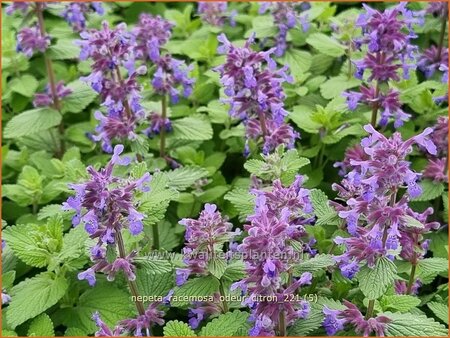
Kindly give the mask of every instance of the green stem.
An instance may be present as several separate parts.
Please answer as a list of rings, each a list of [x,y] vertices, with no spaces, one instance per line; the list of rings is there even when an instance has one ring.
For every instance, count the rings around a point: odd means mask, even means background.
[[[55,75],[53,67],[53,63],[46,53],[43,53],[43,55],[46,67],[50,91],[52,96],[53,102],[52,106],[61,114],[61,104],[57,92],[57,87]],[[46,37],[45,25],[44,20],[42,3],[37,2],[35,3],[36,9],[36,14],[38,22],[38,26],[42,37]],[[60,158],[63,156],[65,147],[64,140],[64,124],[62,120],[58,128],[61,137],[60,148],[56,155]]]
[[[406,292],[406,294],[410,294],[412,289],[412,287],[414,283],[416,270],[416,266],[417,266],[416,262],[415,262],[417,258],[416,257],[416,253],[414,253],[414,258],[413,256],[414,262],[412,262],[411,270],[410,275]]]
[[[348,66],[348,78],[349,80],[352,79],[353,75],[351,59],[351,53],[352,43],[350,40],[349,45],[349,46],[347,50]]]
[[[374,299],[370,299],[372,300],[369,300],[367,311],[365,318],[367,320],[373,316],[374,307],[375,303],[375,301]]]
[[[154,224],[152,229],[153,233],[153,249],[155,250],[159,250],[160,246],[158,224]]]
[[[167,99],[165,95],[163,95],[161,101],[161,114],[163,123],[162,123],[160,131],[160,156],[161,158],[165,158],[165,141],[166,135],[165,120],[167,117]]]
[[[220,280],[219,290],[222,297],[224,298],[222,302],[223,308],[223,313],[227,313],[229,310],[228,304],[226,300],[226,295],[224,285],[222,280]]]
[[[139,315],[145,315],[145,310],[144,305],[141,301],[137,300],[140,299],[136,282],[128,280],[128,283],[131,293],[135,300],[135,304],[138,311]],[[117,245],[119,250],[119,256],[124,259],[126,258],[125,248],[122,235],[120,231],[116,232]]]
[[[283,337],[286,336],[286,325],[285,316],[285,312],[282,310],[279,315],[279,336]]]
[[[377,117],[379,107],[379,103],[377,102],[376,102],[373,107],[372,110],[371,124],[374,128],[376,127]],[[375,92],[375,97],[378,97],[379,93],[379,84],[377,81]]]
[[[442,21],[441,25],[439,42],[438,47],[438,52],[436,56],[436,61],[440,61],[442,52],[444,39],[447,25],[448,14],[447,13],[447,8],[446,8],[442,16]]]

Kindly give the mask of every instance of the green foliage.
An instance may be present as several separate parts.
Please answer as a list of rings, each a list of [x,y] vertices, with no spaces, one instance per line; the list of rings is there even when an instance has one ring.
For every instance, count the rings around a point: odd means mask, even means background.
[[[54,330],[53,323],[48,315],[44,313],[35,318],[30,324],[28,331],[28,336],[55,336]]]
[[[345,46],[341,44],[337,41],[324,34],[320,33],[313,33],[307,38],[306,42],[313,47],[323,54],[334,57],[338,57],[344,55],[346,48]]]
[[[249,313],[236,310],[235,311],[220,315],[218,318],[214,319],[210,322],[200,331],[199,336],[233,336],[241,326],[245,325],[247,322]]]
[[[167,337],[184,337],[188,336],[189,337],[196,336],[195,332],[190,328],[188,324],[182,322],[177,320],[173,320],[168,322],[167,322],[165,326],[164,327],[164,336]]]
[[[37,109],[28,110],[20,114],[13,117],[6,125],[3,136],[6,138],[17,138],[30,135],[50,128],[59,125],[62,119],[61,114],[56,110],[49,108],[35,108]]]
[[[394,263],[385,257],[382,257],[377,260],[376,265],[372,268],[365,266],[360,270],[356,276],[359,282],[359,286],[365,297],[369,299],[377,299],[383,295],[386,291],[393,283],[396,276],[396,267]]]
[[[437,322],[432,319],[422,315],[406,313],[407,314],[385,312],[387,313],[383,313],[392,320],[392,321],[387,324],[387,334],[394,336],[423,336],[427,337],[436,336],[448,336],[448,329],[444,326]]]

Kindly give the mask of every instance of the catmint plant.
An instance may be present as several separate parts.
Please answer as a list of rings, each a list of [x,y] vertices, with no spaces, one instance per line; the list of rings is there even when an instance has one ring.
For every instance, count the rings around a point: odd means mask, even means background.
[[[153,16],[146,14],[142,14],[139,18],[139,22],[133,30],[133,35],[136,42],[134,50],[137,59],[155,66],[156,69],[153,74],[151,84],[156,94],[161,97],[161,113],[152,112],[149,117],[150,121],[150,126],[146,131],[147,135],[160,134],[160,157],[165,158],[168,163],[174,162],[166,154],[165,144],[166,132],[171,130],[171,123],[167,115],[167,96],[170,96],[171,102],[175,104],[179,101],[180,96],[189,97],[192,93],[194,83],[194,79],[188,76],[193,67],[193,65],[187,66],[184,61],[178,60],[168,53],[163,53],[164,44],[170,40],[172,24],[159,16]]]
[[[89,136],[95,141],[100,141],[104,152],[112,153],[113,148],[112,142],[116,140],[121,141],[129,140],[133,141],[137,138],[136,127],[141,122],[145,115],[140,102],[141,98],[140,92],[141,88],[137,80],[137,76],[145,74],[147,70],[145,66],[135,67],[135,59],[134,50],[135,44],[133,35],[128,32],[127,27],[124,23],[120,24],[115,28],[110,28],[108,22],[103,22],[101,30],[87,30],[80,34],[81,39],[76,42],[81,48],[80,60],[92,59],[92,73],[81,80],[88,82],[95,91],[99,93],[102,100],[102,105],[106,111],[106,116],[100,111],[96,111],[94,115],[99,122],[95,134]],[[123,68],[126,68],[127,76],[123,76]]]
[[[229,115],[243,121],[246,128],[246,140],[245,155],[249,154],[249,140],[262,141],[263,145],[263,153],[267,154],[272,151],[280,144],[285,144],[289,149],[294,146],[295,139],[299,138],[299,134],[289,125],[283,121],[288,112],[284,109],[285,95],[282,86],[283,82],[293,82],[292,77],[286,73],[287,67],[277,69],[275,61],[270,56],[275,52],[274,48],[264,52],[255,52],[250,47],[255,38],[253,34],[247,41],[244,46],[240,48],[233,45],[223,33],[217,38],[221,44],[217,52],[227,55],[225,63],[215,69],[220,75],[225,94],[229,98],[222,101],[230,105]]]
[[[86,17],[88,13],[93,12],[99,15],[104,15],[104,9],[101,2],[88,2],[86,3],[73,2],[66,4],[64,9],[61,13],[61,15],[68,23],[76,33],[86,29]]]
[[[234,19],[237,14],[238,13],[234,10],[227,14],[228,6],[227,2],[217,2],[199,2],[197,11],[203,21],[211,25],[220,27],[224,25],[228,20],[231,27],[236,25]]]
[[[286,327],[299,318],[306,318],[310,310],[308,302],[298,297],[297,293],[300,287],[311,283],[312,275],[308,272],[303,273],[298,279],[294,278],[292,267],[301,260],[299,249],[309,247],[302,239],[306,234],[304,225],[313,223],[312,207],[309,197],[309,191],[301,187],[303,178],[298,175],[291,187],[284,187],[279,180],[275,180],[270,191],[262,190],[252,190],[256,197],[255,213],[248,217],[250,224],[245,225],[244,229],[248,232],[248,236],[244,238],[238,249],[243,255],[248,277],[232,285],[232,289],[240,288],[248,297],[244,303],[251,308],[251,319],[254,325],[249,334],[254,336],[274,335],[276,331],[283,337],[286,332]],[[264,297],[259,301],[258,296],[272,296],[271,301]],[[283,277],[287,277],[287,282],[283,282]]]
[[[309,29],[309,23],[307,14],[300,14],[301,10],[310,8],[309,4],[305,2],[300,3],[290,2],[273,2],[275,3],[265,2],[260,5],[259,13],[263,14],[269,10],[278,28],[278,34],[276,38],[276,48],[274,53],[278,58],[284,55],[288,46],[287,41],[287,35],[289,30],[294,28],[300,25],[304,33]]]
[[[408,80],[410,71],[415,69],[415,63],[417,46],[412,45],[410,41],[417,37],[413,29],[413,24],[419,21],[413,17],[413,12],[406,8],[407,3],[401,3],[393,7],[380,12],[364,4],[365,13],[361,14],[355,24],[363,30],[363,37],[355,41],[356,46],[368,48],[363,60],[352,61],[356,67],[355,77],[365,82],[360,88],[360,92],[349,91],[343,94],[347,99],[349,110],[355,110],[358,104],[362,103],[372,108],[372,115],[371,122],[372,126],[386,126],[390,119],[394,119],[394,126],[397,128],[410,118],[409,114],[403,111],[398,91],[385,85],[390,81],[400,81],[402,77]],[[381,110],[381,119],[377,122],[377,112]],[[363,77],[365,73],[369,73],[367,77]]]

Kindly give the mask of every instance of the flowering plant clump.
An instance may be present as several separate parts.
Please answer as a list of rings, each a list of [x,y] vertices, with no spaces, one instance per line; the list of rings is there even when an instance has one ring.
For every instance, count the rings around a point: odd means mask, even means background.
[[[2,4],[2,229],[0,233],[2,244],[2,336],[107,336],[212,337],[221,336],[448,336],[448,5],[444,2],[259,2],[52,2],[10,1]]]

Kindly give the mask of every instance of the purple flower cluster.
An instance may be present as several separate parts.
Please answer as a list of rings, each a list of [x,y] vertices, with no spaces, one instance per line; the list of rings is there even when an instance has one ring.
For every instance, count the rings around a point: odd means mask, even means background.
[[[88,2],[84,3],[76,2],[67,3],[61,15],[69,24],[75,32],[79,32],[86,29],[86,15],[91,12],[95,12],[99,15],[104,15],[104,10],[101,2]]]
[[[283,56],[287,48],[287,34],[289,30],[293,28],[299,23],[300,23],[304,32],[306,32],[309,28],[309,24],[307,15],[299,15],[296,2],[277,2],[273,3],[265,2],[260,5],[259,13],[263,14],[269,9],[277,26],[279,31],[276,40],[276,46],[275,55],[279,57]],[[301,3],[300,7],[305,7],[305,5]]]
[[[156,135],[160,133],[162,127],[164,127],[166,132],[167,131],[171,131],[172,129],[172,124],[169,118],[164,118],[159,114],[155,112],[153,112],[149,114],[148,118],[149,122],[149,126],[144,132],[145,134],[149,136]]]
[[[218,26],[220,27],[224,25],[227,20],[229,20],[231,26],[235,26],[234,18],[238,13],[235,10],[228,14],[227,12],[228,6],[227,2],[198,2],[198,13],[201,17],[203,21],[213,26]]]
[[[406,3],[401,3],[382,12],[375,10],[364,4],[367,13],[362,13],[355,24],[362,28],[364,34],[362,38],[354,42],[355,46],[360,48],[367,44],[368,51],[362,60],[354,61],[356,68],[355,77],[362,80],[365,72],[369,72],[366,86],[361,86],[360,93],[356,92],[344,93],[350,110],[354,110],[360,102],[375,110],[382,109],[380,125],[385,126],[391,118],[394,118],[394,127],[399,128],[411,116],[402,111],[399,94],[396,90],[390,89],[384,94],[380,89],[380,84],[390,81],[400,81],[399,71],[403,71],[403,78],[408,79],[410,70],[415,68],[414,62],[417,46],[410,44],[410,40],[416,37],[412,25],[418,21],[413,17],[413,13],[406,8]]]
[[[223,101],[230,105],[229,115],[244,121],[246,127],[246,153],[248,149],[248,139],[258,140],[261,136],[264,144],[263,148],[265,153],[272,151],[280,144],[284,144],[289,147],[293,147],[295,140],[299,135],[293,128],[284,122],[284,118],[287,114],[283,102],[285,95],[282,86],[283,81],[292,82],[292,78],[286,74],[287,66],[277,70],[275,62],[271,57],[275,49],[273,48],[265,52],[255,52],[249,47],[254,41],[254,36],[250,37],[243,47],[239,48],[230,43],[223,33],[217,39],[223,44],[219,47],[218,52],[226,55],[226,63],[214,69],[220,73],[222,83],[225,88],[225,94],[230,98]]]
[[[424,73],[426,78],[432,77],[435,72],[442,69],[440,67],[448,67],[448,49],[443,47],[440,51],[439,48],[433,45],[425,50],[421,56],[417,64],[419,70],[420,70]],[[443,82],[447,82],[447,80],[443,80]]]
[[[107,117],[100,112],[95,113],[96,118],[100,123],[97,129],[97,134],[91,137],[96,141],[101,141],[103,150],[107,152],[112,152],[112,140],[116,138],[120,140],[128,139],[132,140],[136,138],[135,129],[139,120],[145,115],[140,103],[140,86],[137,81],[137,77],[146,73],[146,66],[135,68],[134,45],[134,37],[128,32],[125,24],[119,24],[115,29],[111,29],[107,23],[103,22],[101,30],[90,30],[80,33],[82,40],[78,40],[77,44],[81,47],[80,59],[85,60],[89,58],[93,61],[91,68],[93,72],[89,76],[81,78],[90,84],[93,89],[99,93],[107,112]],[[124,67],[128,73],[127,77],[123,78],[119,67]]]
[[[448,117],[444,116],[440,116],[437,121],[437,122],[433,128],[433,132],[431,136],[432,141],[436,145],[437,151],[435,155],[428,155],[428,159],[429,161],[423,173],[423,177],[431,179],[436,182],[448,182]]]
[[[388,317],[380,315],[374,318],[365,319],[363,315],[355,305],[348,301],[343,301],[346,309],[342,310],[334,310],[330,309],[326,306],[324,307],[323,312],[325,316],[323,323],[322,323],[328,335],[333,336],[340,331],[343,330],[345,325],[350,325],[354,329],[356,333],[366,337],[373,333],[377,336],[384,337],[385,335],[386,324],[391,321]]]
[[[36,25],[31,27],[26,27],[20,30],[17,35],[17,51],[24,53],[28,57],[30,57],[37,52],[45,52],[50,45],[50,38],[47,34],[43,35],[39,27]]]
[[[222,250],[223,244],[230,241],[236,235],[240,232],[232,232],[232,224],[217,211],[217,206],[213,204],[205,204],[204,209],[197,220],[193,219],[182,219],[179,223],[186,227],[185,238],[185,247],[183,248],[184,262],[188,268],[177,269],[176,274],[176,284],[179,286],[185,283],[191,274],[203,275],[207,273],[208,262],[215,257],[217,252]]]
[[[155,302],[150,304],[144,314],[134,319],[126,319],[119,322],[117,326],[112,330],[102,321],[98,312],[95,312],[92,317],[98,329],[95,333],[95,337],[113,337],[122,336],[128,333],[132,333],[136,336],[149,336],[151,327],[155,324],[162,326],[165,322],[163,318],[165,314],[163,311],[159,310],[160,302]]]
[[[95,283],[95,273],[101,271],[108,275],[108,280],[114,280],[116,272],[123,271],[129,280],[135,280],[134,268],[132,261],[137,252],[132,252],[125,257],[123,253],[111,264],[106,257],[106,245],[116,245],[120,237],[122,229],[127,228],[133,236],[142,232],[144,215],[137,211],[134,199],[135,191],[148,191],[149,189],[146,185],[150,180],[150,174],[147,173],[137,180],[123,179],[119,177],[113,176],[112,172],[115,165],[126,165],[130,162],[129,158],[119,158],[123,150],[122,144],[114,147],[114,154],[105,168],[97,170],[90,166],[86,169],[91,179],[84,183],[74,184],[70,186],[77,194],[69,198],[63,205],[63,210],[75,210],[72,222],[73,226],[83,223],[88,234],[94,239],[98,239],[97,243],[91,250],[91,259],[95,264],[84,272],[79,273],[78,278],[87,280],[92,287]]]
[[[300,258],[298,250],[294,248],[294,241],[303,246],[309,248],[309,244],[303,243],[301,239],[305,234],[304,225],[312,222],[312,207],[309,197],[309,191],[301,187],[303,177],[297,176],[295,181],[290,187],[284,187],[278,179],[274,182],[271,191],[255,190],[256,198],[255,214],[249,217],[250,224],[244,225],[248,235],[237,248],[243,254],[248,277],[232,285],[232,290],[240,287],[243,293],[250,295],[244,303],[252,309],[251,320],[255,323],[249,334],[253,336],[275,335],[275,330],[279,325],[280,315],[284,316],[286,325],[290,325],[295,319],[308,317],[309,311],[309,304],[305,301],[285,301],[295,294],[300,286],[311,283],[312,275],[308,272],[304,273],[296,280],[292,277],[292,281],[285,285],[282,281],[281,276],[289,271],[293,265],[299,262]],[[261,295],[272,297],[273,301],[267,298],[261,301],[254,301]]]
[[[426,211],[422,214],[415,213],[408,205],[409,200],[420,195],[422,191],[417,182],[420,176],[410,168],[410,164],[406,159],[414,144],[418,145],[431,154],[436,154],[437,150],[435,145],[431,139],[432,129],[428,128],[420,134],[405,141],[402,140],[400,133],[395,133],[391,138],[387,138],[378,132],[370,125],[366,125],[365,130],[371,134],[360,143],[365,153],[353,152],[349,165],[353,170],[347,172],[341,184],[333,184],[333,189],[337,191],[340,199],[347,201],[345,206],[333,202],[341,218],[345,220],[348,233],[352,236],[347,238],[337,237],[334,243],[345,245],[345,253],[335,258],[343,275],[348,278],[352,278],[359,271],[360,263],[364,262],[370,267],[374,266],[378,257],[385,256],[391,259],[398,255],[405,259],[410,260],[411,249],[418,250],[417,245],[423,238],[419,235],[439,226],[439,224],[426,222],[427,217],[432,213],[432,209]],[[411,217],[418,220],[423,224],[423,228],[416,228],[408,226],[408,221]],[[397,201],[397,194],[401,188],[406,188],[406,193]]]
[[[46,92],[42,93],[36,93],[33,102],[33,106],[38,107],[53,106],[55,102],[50,89],[49,85],[47,85]],[[72,90],[64,86],[64,81],[59,81],[56,86],[57,100],[60,100],[65,97],[71,94]]]

